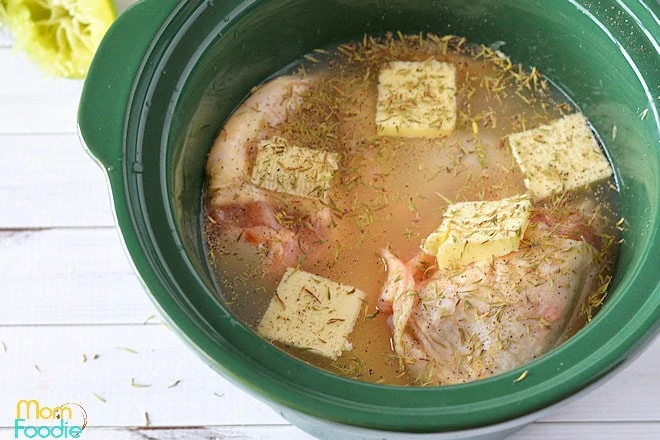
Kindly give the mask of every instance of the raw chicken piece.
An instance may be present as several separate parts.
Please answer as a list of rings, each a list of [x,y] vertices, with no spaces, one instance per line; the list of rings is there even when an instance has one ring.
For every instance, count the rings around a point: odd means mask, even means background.
[[[285,122],[289,114],[296,111],[302,102],[305,93],[315,85],[313,79],[290,76],[283,76],[270,81],[256,90],[227,121],[217,138],[207,159],[208,195],[205,208],[211,222],[221,226],[224,234],[257,247],[266,251],[271,275],[276,276],[281,275],[286,267],[295,266],[301,254],[309,255],[328,233],[328,228],[331,218],[330,210],[316,200],[268,191],[250,183],[249,178],[256,155],[257,143],[267,135],[268,130]]]
[[[288,113],[296,110],[302,102],[304,93],[312,87],[314,82],[310,79],[291,76],[283,76],[275,79],[258,88],[229,118],[218,136],[208,157],[206,169],[209,180],[208,188],[212,192],[221,189],[239,186],[246,182],[250,165],[250,154],[257,141],[263,138],[268,127],[275,127],[286,121]],[[222,195],[218,193],[215,197]]]
[[[578,216],[559,217],[546,212],[539,212],[534,216],[519,250],[491,260],[472,263],[452,271],[437,271],[425,277],[420,271],[419,264],[425,257],[416,257],[406,265],[385,249],[382,253],[388,268],[388,277],[382,290],[379,308],[392,315],[393,345],[397,354],[422,384],[454,384],[481,379],[519,367],[537,358],[565,340],[567,328],[576,319],[582,303],[595,286],[598,268],[594,236]]]

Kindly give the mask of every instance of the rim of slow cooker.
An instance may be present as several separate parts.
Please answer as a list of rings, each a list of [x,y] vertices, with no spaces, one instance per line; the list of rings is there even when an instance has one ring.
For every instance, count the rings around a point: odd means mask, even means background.
[[[153,301],[171,326],[207,363],[260,397],[318,417],[346,424],[397,431],[396,418],[405,417],[407,431],[450,430],[472,428],[509,420],[541,409],[566,398],[601,378],[625,359],[626,355],[649,339],[658,329],[657,315],[659,287],[649,280],[644,289],[632,289],[645,282],[637,277],[645,270],[652,271],[651,243],[657,242],[658,212],[650,213],[656,220],[644,243],[648,251],[637,259],[643,264],[632,268],[619,280],[617,291],[628,289],[627,295],[614,294],[590,324],[558,348],[521,368],[477,382],[439,387],[403,387],[363,382],[342,377],[309,365],[287,354],[264,340],[234,317],[200,277],[186,252],[182,249],[177,258],[187,266],[190,278],[183,281],[196,283],[196,292],[186,291],[176,277],[156,238],[153,221],[146,209],[142,174],[130,173],[130,162],[126,162],[122,176],[126,206],[116,203],[116,211],[127,209],[118,218],[126,246]],[[168,56],[168,47],[174,44],[179,33],[185,32],[194,15],[184,13],[185,3],[175,10],[155,38],[137,74],[125,123],[123,152],[132,145],[141,145],[144,99],[157,85],[158,72]],[[179,246],[181,239],[176,223],[170,214],[173,210],[167,188],[167,159],[164,147],[159,169],[162,181],[162,203],[173,242]],[[531,372],[524,381],[514,382],[525,369]],[[164,132],[161,147],[166,146],[168,134]],[[599,343],[606,334],[608,344]]]

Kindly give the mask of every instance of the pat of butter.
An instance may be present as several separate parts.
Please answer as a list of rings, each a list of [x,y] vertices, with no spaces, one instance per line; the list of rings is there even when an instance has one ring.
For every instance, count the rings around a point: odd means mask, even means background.
[[[399,61],[391,62],[382,67],[378,79],[378,89],[376,122],[379,134],[387,136],[410,137],[436,137],[450,134],[454,130],[456,123],[456,70],[453,64],[431,60],[421,62],[407,62]]]
[[[273,191],[304,197],[316,199],[324,199],[333,179],[334,173],[339,167],[339,154],[322,150],[318,150],[290,145],[286,139],[279,137],[275,137],[261,141],[258,145],[258,150],[250,181],[255,185]]]
[[[569,190],[577,189],[586,185],[603,180],[611,176],[612,170],[587,123],[586,119],[582,114],[576,113],[562,118],[548,125],[543,125],[531,130],[507,136],[512,153],[524,176],[524,183],[534,198],[538,200]]]
[[[335,360],[344,350],[351,350],[352,346],[347,337],[352,331],[362,306],[365,293],[351,286],[340,284],[319,276],[300,270],[289,268],[284,275],[257,329],[258,333],[267,339],[298,347],[308,349]]]
[[[431,255],[435,255],[440,268],[447,268],[453,265],[468,263],[505,255],[518,249],[522,238],[529,223],[531,204],[528,195],[521,195],[496,201],[480,201],[456,203],[448,206],[439,228],[428,236],[422,245],[422,250]]]

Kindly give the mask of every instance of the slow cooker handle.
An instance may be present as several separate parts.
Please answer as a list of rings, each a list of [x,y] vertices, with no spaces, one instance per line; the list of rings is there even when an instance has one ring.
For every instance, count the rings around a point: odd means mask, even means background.
[[[144,56],[158,31],[178,4],[180,0],[143,0],[126,9],[114,22],[105,35],[94,57],[84,84],[78,110],[78,128],[81,139],[85,147],[92,156],[98,160],[107,171],[112,171],[121,161],[124,124],[128,104],[135,79],[143,61]]]

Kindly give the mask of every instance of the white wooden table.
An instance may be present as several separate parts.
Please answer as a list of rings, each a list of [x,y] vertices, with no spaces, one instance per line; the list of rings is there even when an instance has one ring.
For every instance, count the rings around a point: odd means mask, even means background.
[[[126,258],[113,221],[108,193],[102,172],[82,150],[76,132],[76,114],[82,82],[50,78],[39,71],[21,53],[13,51],[10,36],[0,30],[0,439],[12,438],[17,400],[34,399],[51,406],[66,402],[81,402],[89,415],[89,426],[81,437],[96,440],[157,439],[210,439],[231,438],[310,439],[308,435],[290,425],[268,406],[225,381],[188,350],[180,340],[161,323]],[[513,439],[660,439],[660,339],[623,372],[596,391],[521,431]],[[121,10],[131,1],[119,1]]]

